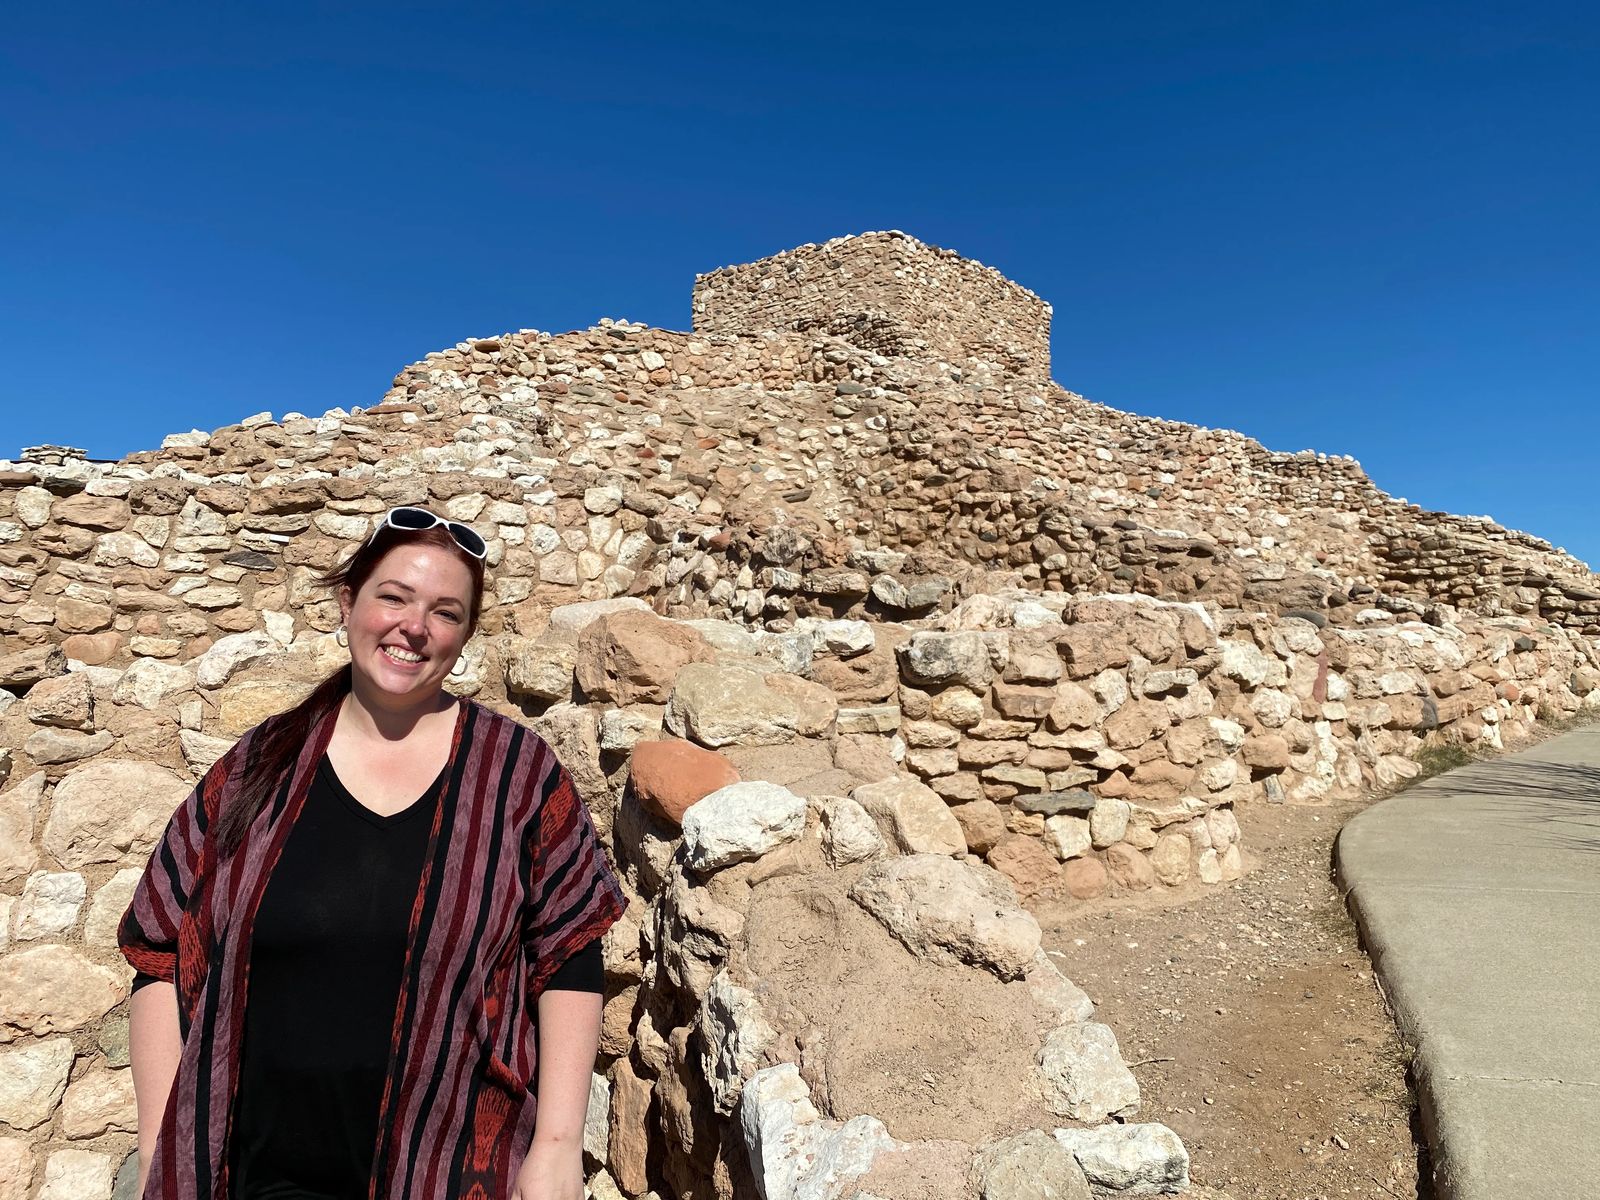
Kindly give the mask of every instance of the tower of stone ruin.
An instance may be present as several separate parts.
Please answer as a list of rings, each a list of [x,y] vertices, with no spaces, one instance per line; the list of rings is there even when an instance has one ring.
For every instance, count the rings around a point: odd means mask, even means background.
[[[693,329],[699,333],[746,334],[777,330],[824,333],[886,356],[941,358],[958,366],[971,358],[1003,367],[1009,374],[1042,381],[1050,378],[1050,305],[993,268],[894,230],[837,238],[822,244],[809,244],[747,264],[730,266],[697,277],[693,297]]]

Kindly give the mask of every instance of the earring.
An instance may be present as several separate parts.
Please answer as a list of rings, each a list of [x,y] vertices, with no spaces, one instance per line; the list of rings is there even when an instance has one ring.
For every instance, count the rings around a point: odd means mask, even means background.
[[[459,656],[449,674],[452,677],[458,678],[466,674],[468,667],[467,661],[464,655]]]
[[[348,648],[349,644],[348,634],[345,625],[341,624],[335,632],[335,639],[337,644],[341,647]]]

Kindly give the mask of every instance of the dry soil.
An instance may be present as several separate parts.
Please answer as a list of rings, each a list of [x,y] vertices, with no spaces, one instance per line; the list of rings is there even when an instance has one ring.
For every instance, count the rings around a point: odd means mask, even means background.
[[[1143,1108],[1138,1119],[1162,1121],[1181,1135],[1191,1154],[1194,1181],[1225,1190],[1233,1200],[1330,1200],[1335,1197],[1428,1198],[1432,1195],[1414,1124],[1414,1101],[1407,1077],[1408,1060],[1331,875],[1331,846],[1338,829],[1371,801],[1318,808],[1254,805],[1238,812],[1249,869],[1243,878],[1173,905],[1152,893],[1089,907],[1050,906],[1036,912],[1059,967],[1093,997],[1142,1086]]]

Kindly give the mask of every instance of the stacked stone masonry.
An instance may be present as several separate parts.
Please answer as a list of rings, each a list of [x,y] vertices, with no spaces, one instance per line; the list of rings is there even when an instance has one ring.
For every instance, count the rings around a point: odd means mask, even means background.
[[[1046,381],[1050,373],[1050,305],[993,269],[894,230],[835,239],[821,245],[810,244],[748,264],[728,267],[697,277],[693,295],[693,329],[700,334],[739,334],[781,330],[833,334],[882,355],[946,360],[959,366],[973,360],[1001,366],[1014,375]]]
[[[295,700],[339,662],[336,607],[313,581],[393,503],[429,503],[489,539],[492,591],[459,690],[533,721],[572,769],[628,883],[630,915],[607,942],[607,1027],[587,1146],[596,1195],[744,1196],[754,1170],[772,1195],[854,1195],[805,1184],[774,1130],[804,1128],[806,1153],[856,1155],[848,1187],[891,1197],[898,1162],[943,1162],[953,1196],[995,1165],[1069,1152],[1096,1183],[1085,1141],[1138,1098],[1083,993],[1033,960],[1025,901],[1091,905],[1143,891],[1180,896],[1245,869],[1234,808],[1256,802],[1314,803],[1399,783],[1429,742],[1512,746],[1542,717],[1600,706],[1600,587],[1581,563],[1489,521],[1424,512],[1383,494],[1347,459],[1271,453],[1240,435],[1114,412],[1036,378],[1011,355],[892,357],[829,332],[766,328],[759,313],[750,328],[683,334],[616,322],[560,337],[529,331],[461,343],[404,369],[377,406],[173,435],[159,450],[97,464],[67,446],[36,447],[0,469],[0,1200],[129,1195],[133,1123],[126,1040],[128,973],[113,948],[114,926],[151,844],[184,791],[244,729]],[[790,969],[769,931],[796,922],[800,892],[844,922],[829,936],[903,972],[893,987],[1015,1013],[1016,1038],[947,1064],[953,1089],[973,1062],[1007,1062],[1027,1105],[966,1113],[967,1143],[867,1085],[836,1013],[854,1000]],[[954,944],[896,899],[922,888],[1003,915],[982,939]],[[1135,1135],[1166,1190],[1180,1187],[1182,1145],[1152,1124]]]

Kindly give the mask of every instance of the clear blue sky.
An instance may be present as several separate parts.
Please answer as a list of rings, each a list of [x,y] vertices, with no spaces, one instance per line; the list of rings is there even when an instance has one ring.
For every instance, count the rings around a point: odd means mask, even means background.
[[[374,403],[399,367],[460,338],[528,326],[562,332],[610,315],[686,329],[693,274],[843,233],[896,227],[994,265],[1054,303],[1054,375],[1066,386],[1121,409],[1242,430],[1275,449],[1354,453],[1381,487],[1429,507],[1492,515],[1599,564],[1600,10],[1590,3],[1185,3],[1164,4],[448,5],[407,4],[11,5],[0,22],[0,457],[39,441],[69,442],[108,458],[250,414]]]

